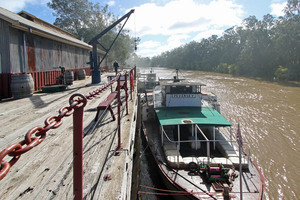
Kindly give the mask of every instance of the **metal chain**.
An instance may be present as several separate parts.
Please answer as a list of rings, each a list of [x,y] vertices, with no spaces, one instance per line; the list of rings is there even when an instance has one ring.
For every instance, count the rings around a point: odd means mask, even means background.
[[[75,94],[70,97],[69,103],[70,101],[70,106],[66,106],[61,108],[58,115],[49,117],[44,121],[45,127],[38,126],[34,127],[29,130],[25,136],[24,140],[20,141],[19,143],[13,144],[4,149],[0,154],[0,164],[1,162],[0,171],[0,180],[2,180],[10,170],[11,166],[13,166],[21,156],[23,154],[30,150],[34,147],[38,145],[46,138],[46,134],[50,129],[54,129],[59,127],[62,123],[65,116],[69,116],[73,113],[75,109],[86,105],[87,101],[86,96],[79,94]],[[3,160],[7,155],[13,157],[8,162]]]
[[[9,171],[11,167],[16,163],[21,156],[23,154],[40,144],[46,137],[46,133],[51,129],[59,128],[63,122],[63,118],[72,115],[75,109],[83,107],[87,104],[87,100],[90,100],[104,91],[109,87],[113,85],[122,75],[120,72],[114,79],[107,83],[102,87],[91,92],[87,95],[77,94],[72,95],[69,100],[69,106],[65,106],[59,109],[59,114],[55,116],[50,116],[44,121],[45,127],[38,126],[34,127],[29,130],[25,136],[25,139],[17,143],[11,145],[4,149],[0,154],[0,182],[4,178]],[[9,162],[3,160],[7,155],[12,157]],[[123,73],[127,73],[126,71]]]

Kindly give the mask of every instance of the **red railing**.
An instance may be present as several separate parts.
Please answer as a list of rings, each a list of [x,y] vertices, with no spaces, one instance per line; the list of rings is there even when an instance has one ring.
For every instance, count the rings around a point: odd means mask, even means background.
[[[48,70],[50,71],[45,71],[29,72],[32,76],[34,83],[34,91],[40,91],[43,86],[49,85],[53,85],[58,84],[57,79],[61,74],[61,70]],[[0,89],[0,99],[3,98],[9,98],[12,96],[11,91],[11,76],[14,74],[22,74],[20,73],[8,73],[4,74],[0,74],[0,84],[1,82]],[[81,68],[79,69],[66,69],[66,71],[72,71],[74,75],[74,80],[78,80],[78,71],[82,69],[84,69],[86,73],[87,76],[90,76],[91,72],[90,68]]]
[[[35,147],[39,144],[46,138],[46,134],[50,129],[54,129],[60,127],[63,122],[62,119],[73,114],[73,152],[74,156],[73,167],[73,189],[74,199],[83,199],[83,172],[82,174],[83,166],[82,160],[83,156],[83,116],[84,108],[88,101],[92,99],[104,91],[109,88],[117,81],[118,101],[118,143],[117,150],[121,148],[121,142],[120,144],[121,136],[121,125],[120,118],[121,112],[119,107],[121,104],[120,96],[119,96],[121,87],[120,86],[120,77],[125,75],[125,84],[127,84],[127,75],[136,79],[136,67],[132,68],[128,75],[125,71],[123,75],[120,73],[112,80],[100,88],[93,91],[86,95],[79,94],[75,94],[70,97],[69,102],[69,106],[65,106],[60,109],[58,115],[51,116],[46,119],[44,123],[44,127],[40,126],[37,126],[30,129],[25,136],[24,140],[17,143],[11,145],[1,151],[0,156],[0,181],[4,178],[9,171],[12,166],[16,163],[21,156],[23,154]],[[126,112],[128,112],[127,97],[127,85],[123,89],[125,90]],[[133,86],[133,81],[130,81],[130,91],[132,94]],[[7,156],[13,157],[8,162],[3,159]]]

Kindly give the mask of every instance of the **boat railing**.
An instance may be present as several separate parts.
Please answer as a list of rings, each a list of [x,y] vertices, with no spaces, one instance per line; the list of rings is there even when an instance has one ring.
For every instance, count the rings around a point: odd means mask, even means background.
[[[242,150],[245,155],[243,155],[244,158],[247,154],[247,158],[248,162],[250,161],[251,157],[251,148],[250,150],[248,143],[249,145],[249,143],[246,137],[243,137],[242,140],[243,140],[242,143]],[[236,144],[236,148],[238,148],[238,144],[239,145],[237,141],[232,139],[234,138],[232,137],[237,137],[232,134],[232,127],[230,127],[230,130],[227,129],[223,129],[222,132],[225,137],[230,141],[231,141],[231,146],[234,147],[233,143]]]
[[[180,153],[179,155],[180,145],[182,143],[195,143],[196,147],[196,150],[198,150],[198,144],[200,143],[199,147],[200,145],[201,147],[201,143],[207,143],[207,156],[206,154],[208,164],[210,163],[211,159],[211,149],[210,144],[213,142],[214,145],[216,142],[222,143],[223,142],[227,142],[231,147],[234,151],[238,151],[234,148],[234,145],[232,144],[236,143],[237,145],[237,141],[231,137],[232,134],[230,134],[230,138],[229,140],[225,138],[226,139],[208,139],[198,125],[196,125],[197,129],[195,130],[200,130],[199,131],[204,138],[204,140],[202,139],[198,139],[197,136],[197,131],[195,133],[195,139],[184,140],[180,140],[176,141],[171,139],[168,135],[166,131],[164,129],[162,125],[162,131],[161,140],[163,145],[164,136],[166,138],[168,142],[176,144],[177,154],[177,165],[179,168],[179,163],[180,157],[179,159]],[[247,160],[247,162],[249,158],[250,157],[245,154],[243,154],[242,157],[243,160]],[[214,146],[215,149],[215,145]]]

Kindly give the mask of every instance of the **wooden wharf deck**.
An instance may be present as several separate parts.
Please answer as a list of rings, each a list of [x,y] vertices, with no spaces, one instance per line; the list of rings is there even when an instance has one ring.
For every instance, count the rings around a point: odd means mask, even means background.
[[[133,157],[136,125],[135,121],[137,117],[137,101],[135,91],[132,95],[132,101],[128,96],[128,106],[129,114],[126,116],[125,107],[126,103],[122,103],[121,122],[121,143],[123,148],[117,157],[115,153],[118,140],[117,127],[117,120],[113,121],[109,113],[105,115],[100,115],[98,121],[94,121],[99,103],[105,100],[111,90],[108,89],[88,102],[84,110],[83,135],[83,199],[130,199]],[[73,188],[73,115],[63,118],[63,123],[60,127],[48,131],[47,135],[44,141],[40,144],[24,154],[20,158],[11,168],[9,172],[0,182],[0,199],[74,199]],[[15,100],[5,100],[0,103],[0,119],[1,123],[0,140],[0,149],[1,151],[11,144],[21,141],[24,137],[28,130],[35,126],[44,126],[44,121],[47,117],[58,114],[58,110],[63,106],[69,105],[68,101],[70,96],[75,93],[87,94],[92,91],[102,86],[100,85],[90,85],[90,77],[85,80],[76,81],[66,91],[48,94],[42,93],[36,93],[32,97]],[[112,104],[113,111],[117,115],[117,106]],[[12,157],[6,156],[4,159],[8,161]],[[124,90],[121,90],[121,97],[124,97]],[[115,88],[115,82],[113,88]]]

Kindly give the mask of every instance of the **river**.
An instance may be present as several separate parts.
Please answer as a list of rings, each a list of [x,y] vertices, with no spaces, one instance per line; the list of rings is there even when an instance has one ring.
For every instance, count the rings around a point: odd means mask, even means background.
[[[179,76],[190,80],[197,80],[207,85],[202,90],[212,92],[218,96],[218,101],[221,106],[221,112],[232,124],[235,129],[238,123],[240,124],[244,142],[246,149],[249,149],[254,161],[258,166],[262,173],[265,179],[265,199],[300,199],[300,111],[300,87],[284,86],[274,82],[267,82],[241,77],[233,77],[229,75],[195,71],[180,71]],[[175,70],[162,68],[152,68],[159,78],[169,78],[174,76]],[[149,72],[149,68],[141,68],[139,72]]]

